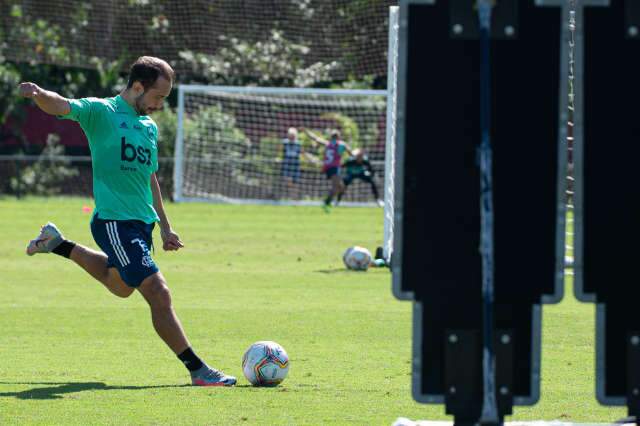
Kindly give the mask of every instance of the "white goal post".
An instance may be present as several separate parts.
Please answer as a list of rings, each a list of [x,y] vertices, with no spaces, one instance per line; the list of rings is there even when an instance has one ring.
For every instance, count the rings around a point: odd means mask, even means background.
[[[388,54],[387,93],[387,127],[385,161],[385,180],[384,187],[385,191],[383,249],[383,258],[391,265],[391,256],[393,252],[395,211],[395,180],[396,176],[397,102],[398,56],[399,14],[399,6],[391,6],[389,9]]]

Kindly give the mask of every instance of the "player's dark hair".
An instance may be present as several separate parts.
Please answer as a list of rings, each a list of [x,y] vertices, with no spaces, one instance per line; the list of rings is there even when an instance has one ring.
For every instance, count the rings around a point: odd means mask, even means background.
[[[127,88],[131,88],[134,82],[139,81],[146,90],[152,87],[160,76],[173,83],[175,78],[175,72],[168,63],[161,59],[149,56],[141,56],[132,65],[130,69],[129,78]]]

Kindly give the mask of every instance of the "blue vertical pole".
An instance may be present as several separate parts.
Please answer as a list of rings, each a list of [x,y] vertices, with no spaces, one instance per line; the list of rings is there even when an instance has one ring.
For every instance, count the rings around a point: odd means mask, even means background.
[[[492,156],[490,138],[491,81],[490,56],[490,39],[492,4],[490,0],[477,0],[480,35],[481,62],[480,73],[480,116],[481,142],[479,150],[481,209],[481,245],[480,249],[482,260],[483,345],[483,402],[480,423],[486,425],[499,424],[500,420],[498,414],[495,387],[495,357],[493,337],[494,323],[494,287],[493,210],[492,171]]]

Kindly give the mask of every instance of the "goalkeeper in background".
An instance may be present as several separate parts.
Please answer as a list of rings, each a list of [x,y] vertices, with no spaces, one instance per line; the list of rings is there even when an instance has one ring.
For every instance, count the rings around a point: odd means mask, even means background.
[[[355,179],[359,179],[370,184],[372,193],[378,205],[382,207],[384,205],[383,201],[379,198],[379,194],[377,186],[373,178],[375,173],[368,158],[362,149],[353,149],[353,155],[342,165],[344,190],[337,196],[337,203],[340,202],[347,188]]]
[[[178,250],[185,246],[172,228],[164,210],[160,188],[156,175],[158,168],[158,127],[148,115],[161,109],[172,88],[175,77],[173,69],[163,60],[154,57],[142,56],[131,67],[127,87],[118,96],[102,99],[97,98],[67,99],[54,92],[46,90],[31,82],[19,84],[19,94],[34,101],[38,107],[46,113],[78,122],[88,139],[91,153],[93,173],[93,192],[96,204],[90,226],[93,238],[102,251],[95,251],[85,246],[66,239],[54,224],[48,222],[27,246],[26,253],[31,256],[38,253],[52,253],[76,263],[115,295],[126,299],[137,289],[150,306],[152,323],[157,333],[189,371],[193,386],[235,386],[236,379],[208,366],[193,351],[173,307],[171,295],[166,281],[151,256],[153,228],[158,221],[164,250]]]

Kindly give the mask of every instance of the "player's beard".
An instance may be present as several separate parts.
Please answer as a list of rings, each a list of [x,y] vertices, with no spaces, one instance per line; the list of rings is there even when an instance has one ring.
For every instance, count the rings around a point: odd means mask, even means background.
[[[138,115],[148,115],[149,113],[147,110],[147,106],[145,105],[143,97],[144,97],[144,91],[143,93],[136,97],[135,100],[135,108]]]

